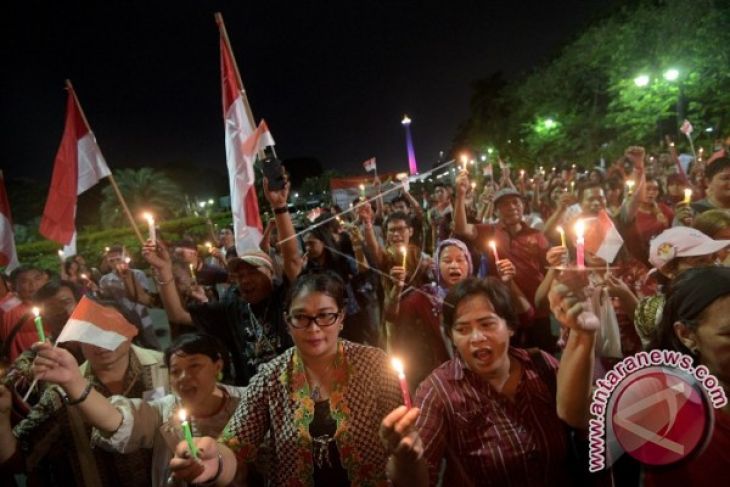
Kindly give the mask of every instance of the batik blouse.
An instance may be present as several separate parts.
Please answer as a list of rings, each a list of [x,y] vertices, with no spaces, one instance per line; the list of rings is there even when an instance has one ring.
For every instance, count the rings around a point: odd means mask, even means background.
[[[251,380],[242,397],[238,407],[219,440],[233,450],[239,462],[252,462],[266,439],[266,463],[274,466],[269,473],[271,484],[278,486],[313,486],[313,443],[309,428],[314,416],[314,404],[302,361],[295,346],[263,366]],[[330,413],[337,426],[334,438],[341,462],[353,486],[379,486],[388,484],[385,473],[388,456],[379,439],[378,432],[382,419],[402,402],[397,378],[382,350],[341,340],[333,367],[334,381],[330,394]]]

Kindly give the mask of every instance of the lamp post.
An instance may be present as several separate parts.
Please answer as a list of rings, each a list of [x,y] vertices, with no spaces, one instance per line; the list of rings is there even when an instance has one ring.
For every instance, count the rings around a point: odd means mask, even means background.
[[[666,81],[670,83],[678,82],[678,95],[676,103],[676,111],[677,127],[679,127],[685,118],[684,108],[686,104],[686,100],[683,91],[683,86],[680,79],[680,71],[676,68],[667,68],[662,74],[662,78]],[[642,88],[647,87],[653,79],[649,74],[640,74],[633,79],[634,83],[637,87]]]
[[[410,175],[417,175],[418,171],[412,139],[411,131],[410,127],[411,123],[411,119],[405,114],[401,122],[404,127],[406,136],[407,153],[408,157]]]

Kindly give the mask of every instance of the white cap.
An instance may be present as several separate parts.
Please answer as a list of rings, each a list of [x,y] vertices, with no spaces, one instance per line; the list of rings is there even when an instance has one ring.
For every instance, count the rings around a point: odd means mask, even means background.
[[[689,227],[681,226],[677,226],[666,230],[650,241],[649,260],[652,265],[658,269],[660,269],[677,257],[686,257],[710,255],[730,245],[730,240],[714,240],[698,230]]]

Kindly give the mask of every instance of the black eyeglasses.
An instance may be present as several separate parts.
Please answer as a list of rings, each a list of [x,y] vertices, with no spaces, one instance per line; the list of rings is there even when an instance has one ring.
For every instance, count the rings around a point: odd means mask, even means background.
[[[340,314],[339,312],[323,312],[318,314],[315,316],[311,316],[299,313],[286,315],[287,322],[295,329],[307,329],[313,321],[318,326],[323,328],[331,326],[335,324]]]

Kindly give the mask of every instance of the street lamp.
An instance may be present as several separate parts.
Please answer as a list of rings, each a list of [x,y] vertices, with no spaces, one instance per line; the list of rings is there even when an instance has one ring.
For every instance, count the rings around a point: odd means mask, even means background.
[[[650,77],[647,75],[643,74],[634,78],[634,82],[637,87],[644,87],[648,85],[650,81]]]
[[[556,123],[552,118],[547,118],[544,122],[545,128],[550,129],[554,127],[555,127]]]
[[[679,72],[678,70],[674,68],[669,68],[671,69],[666,70],[663,74],[664,79],[668,81],[673,81],[677,80],[679,76]]]

